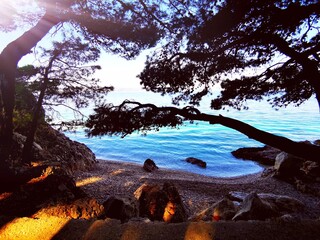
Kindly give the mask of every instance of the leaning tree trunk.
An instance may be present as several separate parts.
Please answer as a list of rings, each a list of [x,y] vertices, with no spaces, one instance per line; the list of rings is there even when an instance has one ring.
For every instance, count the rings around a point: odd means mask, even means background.
[[[60,20],[56,17],[49,13],[46,13],[33,28],[26,32],[21,36],[6,46],[0,55],[0,63],[1,97],[2,102],[0,106],[4,109],[1,109],[0,136],[0,167],[4,166],[6,161],[8,161],[10,152],[11,151],[13,130],[13,113],[15,98],[15,75],[18,63],[22,57],[29,53],[32,48],[47,34],[52,27],[59,23]]]
[[[178,114],[192,120],[197,120],[209,122],[211,124],[220,124],[227,127],[238,131],[244,134],[250,138],[265,144],[279,149],[286,152],[302,158],[320,163],[320,147],[315,145],[310,144],[301,142],[296,142],[284,137],[278,136],[258,129],[250,125],[235,119],[230,118],[219,115],[219,116],[200,113],[201,114],[191,114],[183,110],[179,111],[178,110]]]
[[[301,142],[296,142],[284,137],[278,136],[268,132],[260,130],[250,125],[235,119],[230,118],[219,115],[213,115],[201,113],[198,109],[187,107],[182,109],[174,107],[157,107],[156,105],[148,103],[147,104],[143,104],[133,101],[125,101],[117,107],[113,106],[105,111],[102,109],[98,110],[96,114],[90,116],[86,125],[90,130],[88,131],[89,136],[101,136],[107,134],[121,133],[126,134],[131,134],[134,130],[138,130],[142,128],[147,129],[152,129],[152,127],[174,126],[177,124],[175,116],[182,116],[182,120],[203,121],[212,124],[219,124],[237,131],[255,140],[265,144],[302,158],[320,163],[320,146]],[[118,121],[116,129],[113,128],[112,123],[110,127],[107,120],[111,115],[113,119],[119,120],[130,119],[130,121]],[[108,126],[103,126],[105,121]]]

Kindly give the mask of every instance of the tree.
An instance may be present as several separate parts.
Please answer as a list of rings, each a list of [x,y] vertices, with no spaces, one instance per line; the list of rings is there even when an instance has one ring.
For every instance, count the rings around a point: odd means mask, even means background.
[[[291,154],[313,161],[320,163],[319,154],[320,156],[320,147],[318,146],[302,142],[296,142],[284,137],[278,136],[255,128],[241,121],[219,115],[212,115],[203,113],[193,107],[178,108],[176,107],[158,107],[153,104],[142,104],[138,102],[130,101],[125,101],[117,107],[110,104],[102,106],[95,109],[95,114],[89,116],[86,124],[88,136],[119,135],[123,137],[136,131],[140,131],[144,134],[151,130],[157,130],[165,126],[175,128],[183,124],[187,121],[203,121],[212,124],[219,124],[235,130],[253,139]]]
[[[260,100],[265,96],[276,107],[285,106],[292,103],[298,105],[315,95],[320,105],[320,77],[319,64],[320,40],[319,29],[320,5],[318,0],[285,1],[279,0],[272,1],[252,0],[239,1],[231,0],[224,1],[203,1],[197,6],[190,8],[189,15],[176,20],[173,27],[177,33],[177,37],[173,39],[162,49],[156,52],[148,59],[144,71],[140,74],[141,82],[145,89],[155,92],[175,94],[179,93],[174,102],[187,99],[192,104],[198,103],[204,95],[210,94],[213,85],[221,84],[222,94],[211,102],[214,109],[230,106],[239,109],[246,107],[245,103],[247,99]]]
[[[232,107],[239,109],[247,108],[246,101],[251,99],[259,101],[265,98],[275,107],[282,107],[292,103],[297,106],[315,95],[320,107],[320,72],[319,68],[320,38],[319,29],[320,6],[318,0],[304,1],[273,1],[251,0],[239,1],[235,0],[217,1],[191,1],[183,15],[178,15],[173,18],[171,27],[176,34],[159,51],[155,51],[147,60],[145,68],[139,76],[142,84],[146,90],[166,94],[174,94],[173,103],[177,104],[183,100],[194,106],[198,104],[204,95],[212,94],[214,84],[221,86],[221,94],[212,100],[211,107],[217,109]],[[301,157],[319,162],[319,147],[296,142],[261,131],[239,121],[221,116],[216,116],[204,114],[192,107],[181,109],[170,107],[159,108],[151,104],[132,103],[124,101],[120,106],[106,105],[96,109],[96,113],[90,117],[87,123],[89,137],[108,134],[129,134],[136,130],[144,131],[165,126],[175,126],[180,124],[185,120],[198,120],[221,124],[239,131],[256,140]],[[118,124],[111,124],[108,119]]]
[[[66,35],[73,33],[88,41],[92,45],[103,49],[109,52],[119,54],[129,59],[137,55],[143,49],[153,46],[157,41],[161,33],[157,27],[158,23],[154,19],[158,16],[163,15],[155,3],[140,1],[131,1],[127,3],[120,0],[113,1],[99,0],[93,2],[84,0],[30,0],[26,6],[18,1],[11,2],[2,0],[0,5],[2,16],[0,23],[0,30],[8,31],[17,28],[21,26],[26,27],[30,26],[30,29],[26,31],[18,38],[7,45],[0,54],[0,78],[1,88],[0,105],[1,109],[0,136],[0,150],[1,154],[0,167],[5,168],[5,162],[8,161],[11,147],[13,128],[13,121],[12,123],[14,105],[15,81],[17,65],[21,58],[30,52],[43,37],[47,35],[50,31],[54,34],[63,31]],[[153,12],[152,17],[148,15],[150,10]]]
[[[95,71],[101,68],[99,65],[85,65],[96,61],[100,55],[99,49],[91,47],[89,43],[83,42],[78,37],[67,41],[59,42],[53,42],[53,47],[47,50],[43,49],[40,57],[42,66],[37,67],[37,78],[25,79],[25,81],[29,81],[28,86],[30,90],[38,95],[36,104],[34,110],[31,124],[23,150],[22,161],[25,163],[30,163],[32,156],[32,146],[40,115],[44,106],[47,116],[49,111],[52,110],[52,106],[62,105],[71,108],[71,103],[74,103],[73,111],[81,115],[80,109],[88,106],[91,102],[97,104],[113,88],[99,85],[99,79],[91,78]],[[83,119],[76,119],[69,124],[74,124]]]

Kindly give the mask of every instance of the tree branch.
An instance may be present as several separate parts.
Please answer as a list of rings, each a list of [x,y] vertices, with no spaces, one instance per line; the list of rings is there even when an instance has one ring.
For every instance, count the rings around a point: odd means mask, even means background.
[[[175,126],[179,124],[179,122],[174,122],[178,116],[182,117],[182,120],[199,121],[203,121],[212,124],[219,124],[237,131],[252,139],[294,155],[300,157],[317,162],[320,162],[320,147],[318,146],[301,142],[296,142],[284,137],[263,131],[241,121],[219,115],[213,115],[202,113],[197,109],[192,107],[179,108],[173,107],[157,107],[156,105],[148,103],[146,104],[142,104],[138,102],[126,100],[117,107],[108,107],[96,109],[97,114],[89,116],[89,119],[85,125],[91,130],[88,131],[90,136],[104,135],[107,134],[111,135],[119,132],[124,133],[123,136],[130,134],[135,130],[143,130],[147,131],[155,128],[157,129],[164,126]],[[110,122],[103,122],[106,121],[110,121],[110,118],[118,120],[117,124],[110,127]],[[128,107],[133,104],[133,107]]]

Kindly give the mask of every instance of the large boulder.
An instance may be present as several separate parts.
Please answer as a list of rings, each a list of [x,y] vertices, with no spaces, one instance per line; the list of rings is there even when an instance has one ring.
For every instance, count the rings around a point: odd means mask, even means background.
[[[16,216],[28,216],[33,214],[42,208],[52,205],[63,203],[68,203],[84,196],[85,194],[77,187],[73,178],[65,172],[62,168],[50,166],[43,170],[43,174],[38,174],[38,171],[33,171],[29,174],[25,174],[24,181],[19,186],[9,197],[0,201],[0,211],[2,214]]]
[[[86,145],[72,140],[67,137],[62,133],[48,125],[40,125],[37,133],[36,140],[41,146],[43,150],[41,154],[43,156],[39,159],[35,159],[35,161],[43,162],[43,161],[57,164],[64,167],[65,170],[71,174],[78,170],[88,170],[92,168],[97,162],[95,155]]]
[[[304,161],[302,158],[296,157],[292,155],[285,152],[280,152],[276,157],[275,161],[274,168],[276,172],[276,176],[283,179],[290,180],[301,175],[301,171],[300,168],[301,168]]]
[[[233,220],[264,220],[275,217],[279,217],[280,215],[273,207],[272,205],[265,201],[260,198],[259,197],[256,192],[252,192],[245,198],[242,204],[240,209],[235,215],[232,219]]]
[[[71,175],[78,170],[90,170],[97,162],[95,155],[86,145],[72,140],[67,137],[62,133],[47,124],[41,124],[38,128],[32,148],[31,153],[32,157],[31,161],[36,165],[53,165],[62,167]],[[22,151],[27,137],[19,133],[14,133],[13,138],[13,150],[10,156],[12,161],[13,166],[17,166],[17,170],[21,167]]]
[[[137,189],[134,194],[136,198],[139,202],[139,211],[140,217],[147,217],[153,221],[178,222],[182,222],[186,220],[186,213],[180,196],[177,189],[173,184],[168,183],[164,183],[162,187],[158,185],[152,185],[144,184]]]
[[[103,209],[104,211],[103,205],[99,204],[96,199],[87,197],[82,197],[84,198],[77,199],[71,203],[61,203],[55,204],[47,208],[44,208],[39,211],[35,216],[45,214],[51,216],[65,217],[75,219],[95,219],[99,217],[103,214]]]
[[[251,160],[255,161],[261,164],[269,166],[273,166],[275,161],[276,156],[281,152],[280,150],[267,145],[263,146],[265,147],[252,147],[240,148],[234,151],[232,151],[233,156],[240,159]]]
[[[121,220],[122,223],[127,221],[132,218],[138,217],[138,207],[137,200],[133,198],[125,197],[120,197],[110,196],[103,204],[104,208],[104,212],[103,216],[106,217]]]
[[[283,195],[279,195],[268,193],[262,193],[257,195],[263,200],[267,202],[271,205],[272,205],[275,210],[281,214],[284,214],[296,212],[302,210],[304,207],[304,203],[299,200],[295,198]]]
[[[257,196],[265,202],[267,202],[277,211],[281,214],[285,214],[294,212],[299,211],[303,208],[304,208],[304,204],[299,200],[295,198],[284,195],[278,195],[270,193],[258,193]],[[249,193],[233,191],[232,191],[228,193],[227,198],[228,198],[233,201],[236,201],[240,203],[244,202],[244,200],[248,197]]]

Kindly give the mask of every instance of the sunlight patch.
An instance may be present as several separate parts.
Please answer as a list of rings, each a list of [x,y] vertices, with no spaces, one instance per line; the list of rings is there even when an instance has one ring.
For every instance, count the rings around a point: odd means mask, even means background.
[[[46,218],[38,219],[26,218],[28,217],[21,218],[17,218],[8,223],[0,229],[0,239],[4,239],[8,240],[19,239],[38,240],[39,239],[43,240],[48,239],[52,239],[69,221],[69,219],[56,217],[52,216],[47,216]]]
[[[104,180],[102,179],[104,178],[100,177],[94,176],[96,177],[90,177],[85,179],[79,180],[76,182],[76,186],[79,187],[84,186],[86,185],[95,183]]]

